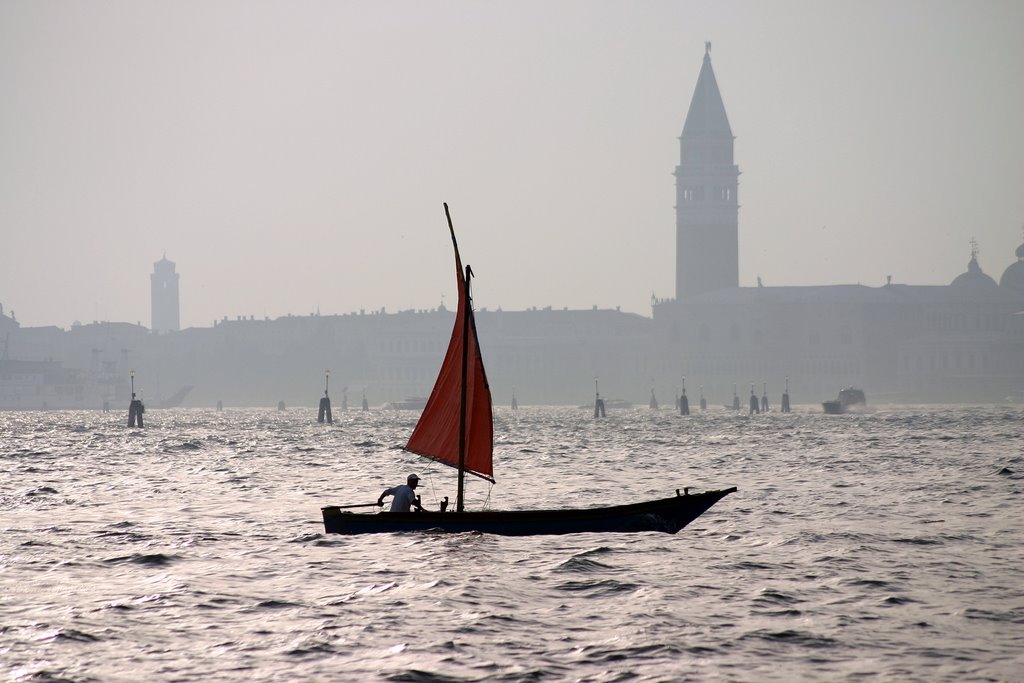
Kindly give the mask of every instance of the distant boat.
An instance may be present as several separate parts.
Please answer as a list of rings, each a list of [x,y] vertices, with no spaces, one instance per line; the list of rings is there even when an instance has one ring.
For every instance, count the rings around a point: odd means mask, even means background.
[[[609,410],[615,409],[616,410],[626,410],[634,407],[634,403],[621,399],[603,399],[605,408]],[[594,408],[594,403],[584,404],[579,406],[578,408],[590,410]]]
[[[180,406],[183,400],[194,387],[191,385],[185,385],[180,388],[171,396],[161,401],[159,407],[162,408],[174,408]]]
[[[372,507],[372,505],[328,506],[321,508],[326,533],[347,534],[434,530],[449,532],[480,532],[514,536],[587,532],[622,532],[657,531],[675,534],[736,488],[692,494],[685,490],[672,497],[626,505],[577,509],[465,512],[464,507],[464,476],[467,472],[493,483],[493,419],[491,395],[482,360],[470,295],[471,267],[463,268],[448,208],[444,205],[455,253],[459,297],[457,314],[449,346],[433,390],[404,450],[458,469],[456,508],[454,512],[447,512],[447,497],[441,505],[441,511],[419,511],[403,513],[382,512],[371,514],[349,512],[345,508]]]
[[[613,409],[620,409],[624,410],[633,408],[635,406],[632,402],[622,399],[605,399],[605,407],[610,410]]]
[[[427,398],[421,397],[408,397],[403,400],[391,402],[387,403],[385,407],[390,409],[401,410],[417,410],[422,411],[426,406],[427,402]]]
[[[826,414],[843,414],[851,410],[862,409],[866,406],[866,398],[863,390],[856,388],[848,387],[840,390],[837,399],[823,402],[822,405],[823,409]]]

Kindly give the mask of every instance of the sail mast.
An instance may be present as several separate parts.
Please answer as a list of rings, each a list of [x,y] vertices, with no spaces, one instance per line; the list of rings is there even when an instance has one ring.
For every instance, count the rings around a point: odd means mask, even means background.
[[[473,474],[493,483],[493,420],[491,394],[481,356],[470,297],[471,266],[463,269],[449,209],[444,205],[455,254],[456,276],[459,304],[448,347],[432,392],[404,449],[455,468],[459,470],[458,510],[464,508],[465,473]]]
[[[472,313],[469,294],[469,281],[471,270],[467,265],[461,285],[465,288],[466,309],[463,321],[462,340],[460,408],[459,417],[459,443],[456,512],[464,512],[464,495],[466,436],[467,386],[470,317]],[[459,252],[449,208],[445,201],[444,205],[445,213],[457,258]]]

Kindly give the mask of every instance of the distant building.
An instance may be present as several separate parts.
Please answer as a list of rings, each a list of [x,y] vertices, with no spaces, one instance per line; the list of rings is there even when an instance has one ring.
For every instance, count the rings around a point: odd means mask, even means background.
[[[675,300],[655,300],[653,308],[657,375],[687,377],[689,387],[701,386],[713,403],[729,403],[735,390],[744,398],[751,384],[759,394],[765,382],[777,397],[790,379],[796,402],[817,402],[834,397],[842,386],[855,385],[865,388],[869,401],[972,401],[1024,396],[1024,245],[1016,251],[1017,261],[1007,268],[999,284],[981,270],[974,241],[967,269],[947,286],[918,286],[889,283],[879,287],[848,285],[778,287],[738,287],[738,205],[736,199],[738,170],[733,161],[733,138],[707,49],[680,139],[680,161],[675,173],[677,181],[677,283]]]
[[[13,311],[8,315],[5,314],[2,304],[0,304],[0,334],[5,334],[16,329],[20,326],[16,319]]]
[[[167,259],[165,254],[162,259],[154,264],[154,271],[151,275],[151,307],[152,323],[151,328],[154,333],[160,334],[180,330],[179,295],[179,274],[175,272],[175,264]]]
[[[738,273],[738,170],[733,157],[733,137],[707,49],[682,131],[676,178],[676,298],[652,301],[652,318],[608,309],[477,310],[478,333],[496,406],[509,405],[514,392],[519,404],[565,404],[592,407],[598,385],[608,403],[647,405],[651,390],[664,397],[681,394],[684,376],[691,406],[702,396],[713,409],[766,391],[776,407],[788,380],[792,403],[817,406],[851,384],[864,389],[869,403],[1024,401],[1024,244],[998,281],[983,272],[973,240],[967,268],[947,285],[857,284],[740,287]],[[279,400],[314,411],[322,394],[324,370],[378,406],[429,394],[449,340],[456,313],[441,307],[433,310],[280,317],[274,320],[241,317],[173,334],[152,334],[139,325],[104,322],[61,328],[23,328],[0,308],[4,358],[18,360],[0,364],[0,407],[98,407],[106,401],[128,401],[130,370],[153,407],[175,405],[187,396],[187,405],[277,406]],[[152,331],[162,333],[179,330],[178,273],[165,257],[154,265],[152,279]]]

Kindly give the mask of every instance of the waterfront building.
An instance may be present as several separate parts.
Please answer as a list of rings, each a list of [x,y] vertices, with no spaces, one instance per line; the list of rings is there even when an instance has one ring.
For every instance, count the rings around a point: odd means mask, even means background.
[[[508,405],[514,390],[519,404],[593,405],[596,377],[609,404],[647,405],[651,390],[661,397],[681,393],[683,376],[693,398],[699,390],[713,408],[732,403],[734,391],[745,397],[751,384],[759,395],[765,384],[775,406],[788,380],[792,403],[817,405],[850,384],[865,389],[869,405],[894,402],[987,402],[1024,399],[1024,244],[998,281],[984,272],[973,239],[966,270],[943,285],[915,285],[896,282],[775,287],[739,287],[738,176],[732,133],[707,46],[679,141],[679,163],[676,167],[676,297],[652,301],[652,317],[599,308],[574,310],[533,307],[524,311],[478,310],[476,318],[495,405]],[[278,402],[317,409],[324,370],[330,368],[332,381],[364,394],[375,407],[430,393],[450,335],[455,313],[445,309],[279,317],[273,320],[244,316],[219,321],[210,327],[179,330],[178,279],[174,264],[163,257],[152,273],[152,333],[139,325],[99,322],[64,330],[54,327],[24,328],[0,309],[0,332],[4,333],[4,359],[18,359],[0,366],[0,407],[98,406],[105,400],[126,401],[129,369],[149,394],[151,407],[176,404],[180,395],[187,405],[277,406]],[[85,375],[59,371],[59,367],[85,370]]]
[[[714,403],[729,403],[735,387],[767,385],[780,395],[788,377],[796,401],[815,402],[834,397],[842,386],[864,386],[870,401],[905,401],[998,400],[1005,397],[1024,397],[1024,245],[1017,250],[1017,262],[1008,267],[999,284],[982,271],[973,239],[969,267],[946,287],[887,283],[874,287],[857,284],[783,287],[739,287],[738,281],[738,167],[734,164],[732,132],[712,67],[708,45],[680,140],[680,162],[676,169],[677,297],[652,302],[658,374],[689,377],[691,386],[701,384]]]

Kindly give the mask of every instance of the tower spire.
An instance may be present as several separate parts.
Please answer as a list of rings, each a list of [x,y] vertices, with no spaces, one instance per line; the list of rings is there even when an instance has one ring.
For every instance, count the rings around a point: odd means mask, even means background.
[[[676,220],[677,224],[676,299],[681,300],[704,292],[737,287],[739,283],[738,270],[738,168],[734,163],[734,138],[710,59],[711,42],[706,40],[703,60],[680,138],[680,162],[676,169]]]

